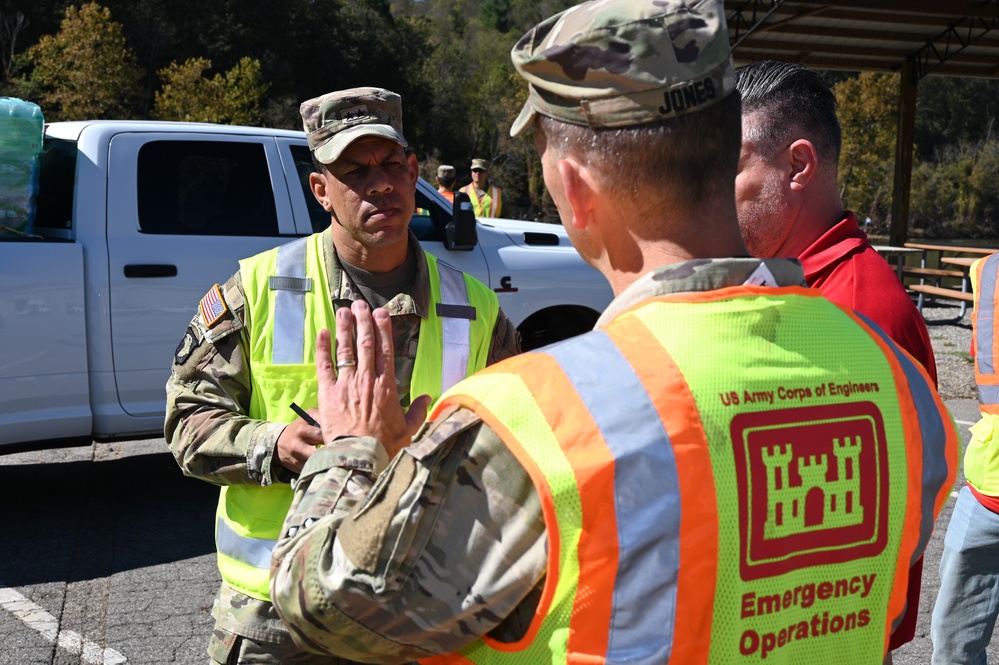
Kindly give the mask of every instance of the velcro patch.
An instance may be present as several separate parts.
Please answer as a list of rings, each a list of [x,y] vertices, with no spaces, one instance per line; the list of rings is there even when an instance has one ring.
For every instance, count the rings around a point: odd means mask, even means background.
[[[221,290],[219,285],[215,284],[212,288],[202,299],[199,304],[199,308],[205,327],[210,328],[220,321],[229,310],[227,305],[222,296]]]

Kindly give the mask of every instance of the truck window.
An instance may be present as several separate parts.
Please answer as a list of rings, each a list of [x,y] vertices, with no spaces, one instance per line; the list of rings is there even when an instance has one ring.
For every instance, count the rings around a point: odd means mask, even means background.
[[[77,156],[77,142],[60,139],[45,138],[40,158],[39,189],[36,199],[36,216],[34,222],[35,229],[66,230],[72,228],[72,216],[75,186],[75,175]]]
[[[305,199],[310,218],[311,225],[314,233],[320,232],[326,229],[331,221],[331,216],[314,197],[309,182],[309,176],[315,170],[309,148],[305,145],[291,145],[290,149]]]
[[[140,148],[137,166],[138,190],[138,219],[141,232],[152,234],[269,236],[279,236],[279,230],[272,186],[264,147],[257,143],[194,141],[153,141]]]

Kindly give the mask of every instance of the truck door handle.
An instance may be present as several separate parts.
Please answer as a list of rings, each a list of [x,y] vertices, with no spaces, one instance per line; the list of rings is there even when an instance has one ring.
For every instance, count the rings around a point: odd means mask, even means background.
[[[130,264],[124,266],[124,274],[126,278],[172,277],[177,275],[177,268],[175,265],[163,264]]]

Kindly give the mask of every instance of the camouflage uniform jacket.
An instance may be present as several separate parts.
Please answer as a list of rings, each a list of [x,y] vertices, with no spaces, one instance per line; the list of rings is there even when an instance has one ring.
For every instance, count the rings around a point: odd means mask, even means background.
[[[547,541],[539,497],[526,471],[493,431],[471,411],[456,407],[425,426],[411,445],[390,461],[377,439],[345,437],[319,450],[305,465],[272,562],[271,592],[274,605],[297,641],[312,650],[353,658],[363,655],[368,662],[401,663],[434,654],[453,653],[486,633],[501,641],[514,641],[524,636],[541,595],[547,563]],[[769,260],[765,262],[758,259],[715,259],[683,262],[651,271],[615,298],[597,324],[598,329],[630,307],[657,295],[710,290],[750,283],[804,286],[803,272],[797,260]]]
[[[238,271],[221,289],[228,310],[220,321],[207,329],[200,313],[194,317],[177,349],[171,375],[167,383],[165,438],[184,474],[218,485],[287,483],[293,479],[292,473],[280,465],[276,453],[276,442],[286,424],[252,419],[247,416],[250,402],[250,380],[242,282]],[[417,278],[410,292],[397,295],[386,306],[392,315],[395,348],[404,352],[397,353],[396,370],[402,402],[407,405],[420,323],[431,305],[428,266],[418,241],[410,233],[410,246],[417,256]],[[227,629],[257,640],[280,642],[289,640],[271,605],[245,596],[223,584],[212,615]],[[323,232],[323,245],[333,304],[338,308],[363,297],[340,265],[333,248],[329,229]],[[491,364],[520,352],[519,336],[512,322],[499,312],[487,361]]]

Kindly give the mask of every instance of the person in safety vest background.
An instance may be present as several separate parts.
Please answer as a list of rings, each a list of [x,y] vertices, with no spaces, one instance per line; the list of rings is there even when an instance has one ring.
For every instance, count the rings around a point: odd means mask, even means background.
[[[454,166],[441,164],[437,169],[437,177],[438,191],[447,199],[453,203],[454,199],[454,187],[456,179],[456,172]]]
[[[957,432],[926,372],[876,324],[808,288],[798,260],[749,258],[739,228],[734,197],[742,121],[722,4],[719,0],[604,0],[579,5],[538,24],[511,51],[515,68],[530,84],[526,103],[510,134],[532,131],[548,189],[575,248],[609,280],[616,297],[591,332],[497,364],[457,384],[436,403],[422,431],[395,406],[387,312],[359,307],[337,312],[335,353],[325,332],[316,340],[320,419],[326,445],[306,462],[272,562],[271,597],[296,640],[311,651],[392,664],[415,658],[428,663],[882,663],[893,625],[904,612],[908,567],[920,556],[955,475]],[[333,362],[354,364],[334,377]],[[345,493],[348,487],[372,488],[365,494]]]
[[[489,163],[486,159],[477,158],[472,160],[471,171],[472,182],[458,190],[468,194],[473,207],[474,212],[477,217],[499,217],[502,210],[502,189],[498,186],[489,182]]]
[[[841,128],[837,117],[835,96],[820,74],[802,65],[762,60],[736,69],[736,86],[742,97],[742,149],[736,183],[736,204],[740,223],[749,252],[761,258],[796,257],[801,261],[808,284],[821,290],[826,299],[854,310],[874,321],[897,343],[923,365],[936,386],[935,361],[927,327],[894,270],[876,251],[860,227],[853,212],[843,209],[837,174],[841,143]],[[891,649],[914,639],[923,564],[920,558],[911,569],[906,615],[892,636]]]
[[[970,268],[974,302],[972,343],[981,418],[971,429],[972,436],[964,453],[964,473],[968,483],[959,492],[945,536],[940,566],[940,586],[931,621],[934,665],[965,663],[983,665],[987,662],[986,649],[991,639],[999,609],[999,369],[999,339],[996,335],[996,301],[999,258],[998,253],[975,261]]]
[[[480,282],[424,252],[407,227],[414,210],[418,166],[416,157],[406,152],[400,95],[380,88],[356,88],[327,94],[300,105],[315,168],[309,179],[315,198],[332,215],[329,229],[241,261],[239,271],[223,286],[214,285],[202,301],[176,353],[167,391],[165,438],[185,474],[222,486],[215,521],[219,568],[223,581],[213,607],[214,628],[208,649],[212,662],[325,664],[340,662],[303,651],[294,642],[271,605],[268,584],[271,551],[292,499],[291,483],[323,441],[319,427],[309,424],[295,408],[317,417],[317,388],[314,351],[317,331],[334,326],[335,311],[359,302],[391,312],[389,327],[394,343],[395,409],[409,407],[422,420],[432,399],[473,371],[519,352],[519,333],[501,311],[495,294]],[[344,487],[343,502],[362,496],[371,488],[351,482]]]

